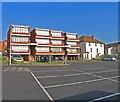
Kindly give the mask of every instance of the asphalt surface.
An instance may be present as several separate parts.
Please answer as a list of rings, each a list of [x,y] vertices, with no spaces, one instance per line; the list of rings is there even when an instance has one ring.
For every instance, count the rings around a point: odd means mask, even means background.
[[[50,100],[52,99],[56,101],[54,102],[60,102],[63,100],[77,100],[81,101],[83,100],[86,102],[90,102],[99,101],[103,102],[103,100],[113,100],[117,102],[119,98],[119,94],[118,89],[119,91],[118,83],[119,85],[118,79],[119,81],[118,66],[118,62],[72,62],[68,64],[70,65],[62,66],[6,66],[2,67],[2,80],[3,78],[2,86],[3,92],[2,94],[3,100]]]

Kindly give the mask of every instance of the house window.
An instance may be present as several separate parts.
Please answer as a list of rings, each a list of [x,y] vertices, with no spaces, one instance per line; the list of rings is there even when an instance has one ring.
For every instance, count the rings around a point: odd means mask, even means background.
[[[91,43],[89,43],[89,46],[91,46]]]
[[[90,48],[90,52],[92,52],[92,48]]]
[[[95,46],[97,46],[97,43],[95,43]]]
[[[102,47],[102,44],[100,44],[100,47]]]
[[[92,53],[91,55],[91,60],[92,58]]]
[[[97,54],[98,52],[98,47],[96,50]]]

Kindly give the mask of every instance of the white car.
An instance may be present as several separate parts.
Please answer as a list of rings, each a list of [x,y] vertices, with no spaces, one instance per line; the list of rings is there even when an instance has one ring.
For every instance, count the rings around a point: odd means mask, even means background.
[[[116,61],[116,58],[114,57],[106,57],[101,60],[103,61]]]

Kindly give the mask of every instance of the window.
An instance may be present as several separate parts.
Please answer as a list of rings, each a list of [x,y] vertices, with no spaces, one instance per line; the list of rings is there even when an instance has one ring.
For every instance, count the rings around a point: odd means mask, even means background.
[[[61,33],[56,32],[58,33],[54,32],[52,32],[52,36],[59,37],[61,37]]]
[[[89,41],[89,46],[91,46],[91,43]]]
[[[92,52],[92,48],[90,48],[90,52]]]
[[[95,46],[97,46],[97,43],[95,43]]]
[[[62,48],[51,48],[52,52],[62,52]]]
[[[96,50],[97,54],[98,52],[98,47]]]
[[[67,42],[68,45],[71,45],[76,46],[76,42]]]
[[[16,36],[12,36],[12,42],[28,42],[28,37],[22,37]]]
[[[77,52],[77,49],[72,48],[74,49],[72,49],[68,48],[67,51],[71,53],[73,52]]]
[[[49,31],[46,31],[36,30],[36,33],[39,35],[44,35],[49,36]]]
[[[28,50],[28,46],[24,45],[13,45],[12,48],[13,51],[23,52],[27,52]]]
[[[69,38],[76,38],[76,35],[65,35]]]
[[[28,28],[18,27],[13,27],[12,30],[14,32],[24,33],[28,33]]]
[[[38,38],[36,39],[37,43],[45,44],[49,44],[49,39],[40,39]]]
[[[100,44],[100,47],[102,47],[102,44]]]
[[[39,52],[49,52],[49,47],[36,47],[36,51]]]
[[[92,58],[92,53],[91,55],[91,60]]]
[[[60,40],[51,40],[52,44],[56,44],[61,45],[62,43],[62,41]]]

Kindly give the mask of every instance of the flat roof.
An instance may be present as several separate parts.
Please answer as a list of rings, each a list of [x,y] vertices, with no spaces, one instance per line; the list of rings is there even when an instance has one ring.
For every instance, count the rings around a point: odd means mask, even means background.
[[[18,27],[29,28],[30,26],[18,25],[11,24],[10,26],[14,27]]]
[[[77,33],[66,32],[66,34],[77,35]]]

